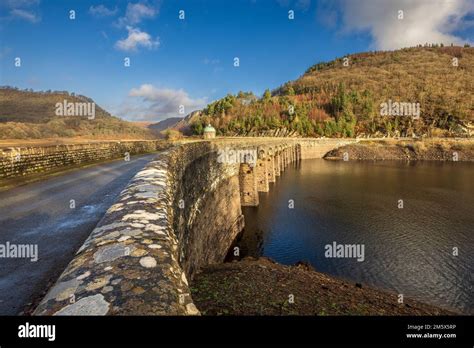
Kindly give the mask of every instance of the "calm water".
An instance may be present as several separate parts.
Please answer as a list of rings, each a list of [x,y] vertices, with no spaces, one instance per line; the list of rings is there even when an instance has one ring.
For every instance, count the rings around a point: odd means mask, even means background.
[[[474,165],[466,163],[336,162],[320,160],[307,160],[287,169],[270,188],[270,192],[260,194],[260,206],[244,208],[246,227],[239,244],[244,255],[264,255],[284,264],[292,264],[301,260],[308,261],[319,271],[357,282],[369,284],[430,303],[472,314],[474,305],[473,271],[474,265]],[[365,261],[359,262],[353,258],[325,258],[325,245],[334,243],[342,244],[363,244],[365,248]],[[453,256],[453,247],[459,248],[459,256]],[[403,200],[403,209],[397,208],[399,198]],[[294,200],[294,209],[289,209],[289,200]]]

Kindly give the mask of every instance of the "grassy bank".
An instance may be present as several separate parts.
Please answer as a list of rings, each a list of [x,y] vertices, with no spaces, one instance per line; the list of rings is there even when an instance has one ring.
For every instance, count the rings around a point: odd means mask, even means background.
[[[266,258],[246,258],[241,261],[209,266],[197,274],[191,285],[192,296],[195,303],[203,315],[449,315],[455,313],[405,298],[403,304],[399,304],[397,294],[374,289],[361,284],[355,284],[317,272],[309,266],[304,264],[289,266],[278,264]],[[294,295],[294,303],[290,303],[290,295]]]

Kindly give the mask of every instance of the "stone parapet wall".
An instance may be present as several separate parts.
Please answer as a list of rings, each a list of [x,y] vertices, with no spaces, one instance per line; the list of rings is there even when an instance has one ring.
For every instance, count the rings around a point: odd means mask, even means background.
[[[190,300],[187,279],[178,262],[178,254],[179,242],[173,230],[173,211],[174,193],[176,178],[173,170],[178,161],[179,149],[172,148],[157,155],[156,159],[136,175],[98,224],[54,286],[50,290],[35,311],[35,315],[132,315],[136,314],[169,315],[197,314],[198,312]]]
[[[0,148],[0,180],[18,177],[23,177],[39,173],[46,173],[69,167],[98,162],[120,158],[125,158],[126,154],[133,155],[144,153],[157,151],[168,145],[163,141],[122,141],[120,142],[102,142],[82,144],[42,146],[20,147]]]

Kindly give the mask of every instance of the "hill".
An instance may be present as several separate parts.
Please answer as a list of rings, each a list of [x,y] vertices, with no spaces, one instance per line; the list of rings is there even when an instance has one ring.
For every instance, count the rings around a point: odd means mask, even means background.
[[[150,124],[148,128],[153,130],[159,132],[163,131],[169,128],[173,128],[177,123],[183,119],[182,117],[171,117],[156,123]]]
[[[198,110],[192,112],[173,126],[173,129],[179,131],[185,135],[191,135],[196,134],[201,135],[203,131],[199,132],[195,132],[193,126],[196,124],[198,124],[204,120],[205,122],[205,119],[201,119],[202,111]]]
[[[80,137],[108,139],[150,139],[154,137],[150,131],[137,126],[113,116],[99,106],[95,104],[93,100],[87,97],[63,91],[34,92],[30,90],[21,90],[9,87],[1,87],[0,92],[0,139],[34,139],[67,137]],[[57,114],[67,115],[68,107],[58,112],[57,102],[64,105],[65,101],[74,106],[80,106],[71,112],[76,116],[62,116]],[[85,112],[93,110],[94,114]],[[89,107],[81,107],[86,105]]]
[[[190,113],[183,118],[177,117],[173,117],[157,123],[148,127],[152,130],[161,132],[166,131],[176,131],[181,133],[186,136],[197,135],[203,134],[201,129],[201,133],[195,131],[193,127],[197,124],[204,122],[207,118],[201,118],[202,114],[202,110],[198,110]]]
[[[141,128],[147,129],[150,126],[154,124],[154,122],[146,121],[130,121],[132,124]]]
[[[240,92],[236,95],[229,95],[208,105],[199,117],[190,125],[194,133],[200,134],[205,124],[209,122],[213,124],[219,135],[265,135],[348,137],[389,136],[467,136],[474,133],[474,48],[466,47],[432,45],[391,51],[360,53],[313,65],[297,80],[288,82],[271,92],[267,90],[262,98],[257,98],[251,93]]]

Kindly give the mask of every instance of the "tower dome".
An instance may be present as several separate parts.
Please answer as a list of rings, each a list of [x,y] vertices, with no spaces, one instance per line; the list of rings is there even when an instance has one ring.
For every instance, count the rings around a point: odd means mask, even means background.
[[[212,124],[208,124],[204,129],[204,139],[206,139],[215,138],[216,132],[215,128],[210,125]]]

